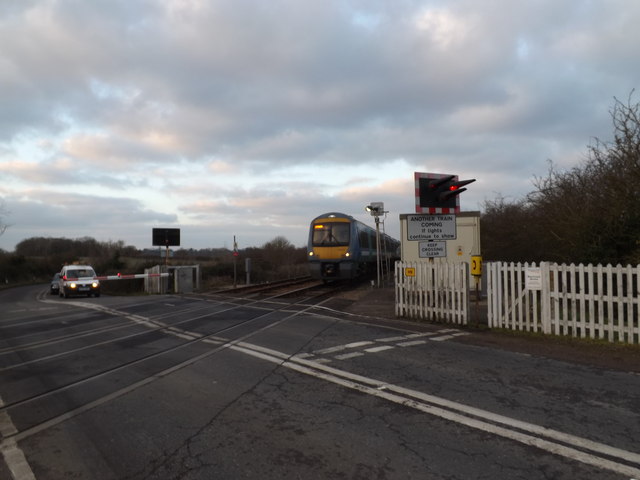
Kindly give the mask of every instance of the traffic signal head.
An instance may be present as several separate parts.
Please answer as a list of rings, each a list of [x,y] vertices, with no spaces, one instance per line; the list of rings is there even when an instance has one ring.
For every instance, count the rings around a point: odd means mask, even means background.
[[[418,178],[418,174],[416,174],[417,186],[417,197],[416,212],[421,213],[456,213],[459,209],[458,195],[466,190],[463,186],[476,181],[472,179],[459,181],[457,176],[453,175],[421,174]]]

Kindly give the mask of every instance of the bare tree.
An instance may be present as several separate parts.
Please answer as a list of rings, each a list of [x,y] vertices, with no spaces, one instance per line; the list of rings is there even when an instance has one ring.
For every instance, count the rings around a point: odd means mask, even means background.
[[[512,204],[489,202],[483,218],[483,248],[491,251],[492,259],[526,261],[550,260],[566,263],[640,263],[640,104],[632,102],[633,91],[625,103],[616,98],[610,113],[613,121],[614,139],[608,142],[597,139],[588,148],[585,160],[582,164],[566,171],[558,171],[551,162],[547,176],[534,179],[535,190],[523,200]],[[491,245],[502,232],[495,231],[496,226],[509,234],[498,249]]]

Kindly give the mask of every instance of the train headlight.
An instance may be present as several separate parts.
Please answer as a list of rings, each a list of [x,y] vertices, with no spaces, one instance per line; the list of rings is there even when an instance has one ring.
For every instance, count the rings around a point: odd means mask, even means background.
[[[350,257],[350,253],[348,252],[347,252],[343,255],[346,257]]]
[[[310,258],[311,257],[314,256],[314,252],[312,251],[311,250],[308,254]]]

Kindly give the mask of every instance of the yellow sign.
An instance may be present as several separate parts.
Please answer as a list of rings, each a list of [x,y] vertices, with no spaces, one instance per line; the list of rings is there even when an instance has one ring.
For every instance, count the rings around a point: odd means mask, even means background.
[[[471,274],[475,276],[481,276],[482,274],[482,257],[480,256],[472,256],[471,259]]]
[[[416,272],[414,267],[406,267],[404,270],[406,278],[407,277],[414,277],[416,276]]]

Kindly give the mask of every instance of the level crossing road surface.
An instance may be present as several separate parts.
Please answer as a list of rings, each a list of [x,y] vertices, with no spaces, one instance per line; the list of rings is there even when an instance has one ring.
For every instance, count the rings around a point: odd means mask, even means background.
[[[0,478],[25,480],[88,479],[471,479],[640,479],[640,376],[634,374],[472,345],[462,340],[469,332],[441,325],[413,325],[408,322],[386,323],[328,308],[329,303],[305,298],[276,299],[234,298],[217,295],[183,295],[62,299],[49,295],[46,286],[37,286],[0,291]]]

